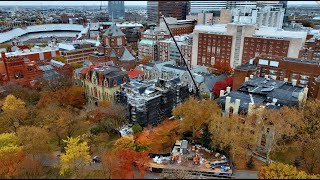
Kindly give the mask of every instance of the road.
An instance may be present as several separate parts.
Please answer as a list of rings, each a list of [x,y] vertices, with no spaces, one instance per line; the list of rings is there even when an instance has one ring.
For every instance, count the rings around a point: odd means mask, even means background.
[[[235,170],[233,176],[235,176],[236,179],[259,179],[258,176],[258,171],[253,171],[239,170]]]

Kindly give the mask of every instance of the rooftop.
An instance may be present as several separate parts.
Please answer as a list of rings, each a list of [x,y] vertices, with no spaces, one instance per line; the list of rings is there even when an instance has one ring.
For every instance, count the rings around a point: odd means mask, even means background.
[[[38,32],[49,31],[55,31],[57,30],[62,31],[60,30],[69,31],[77,31],[81,32],[84,28],[83,25],[71,24],[42,24],[44,25],[39,25],[29,26],[28,25],[26,29],[19,28],[13,29],[13,30],[2,33],[0,33],[0,43],[2,43],[10,40],[16,37],[18,37],[28,33]]]
[[[207,32],[212,33],[217,33],[215,32],[221,33],[225,33],[227,32],[227,28],[226,24],[216,24],[212,25],[196,25],[194,30]]]
[[[255,36],[262,36],[273,37],[277,37],[284,38],[282,37],[291,38],[299,38],[306,39],[307,33],[307,32],[288,31],[287,31],[280,29],[268,27],[261,27],[260,29],[255,31]]]
[[[285,82],[272,79],[257,77],[253,77],[243,84],[238,90],[232,91],[219,98],[218,97],[218,102],[224,106],[225,106],[226,97],[231,97],[231,102],[235,102],[236,98],[240,100],[240,107],[239,112],[243,111],[247,113],[249,104],[251,102],[257,105],[263,105],[270,109],[279,108],[283,106],[288,106],[290,107],[298,105],[298,99],[299,93],[303,91],[304,88],[300,86],[294,86],[290,83]]]

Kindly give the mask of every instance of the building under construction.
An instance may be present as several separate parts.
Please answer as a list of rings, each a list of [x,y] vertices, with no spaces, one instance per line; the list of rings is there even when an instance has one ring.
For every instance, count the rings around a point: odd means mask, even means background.
[[[143,126],[149,124],[156,124],[160,122],[166,118],[170,117],[172,109],[182,102],[191,95],[188,86],[182,84],[179,78],[168,80],[163,80],[159,79],[147,81],[132,81],[122,85],[121,86],[120,90],[117,91],[115,95],[115,101],[122,104],[126,105],[128,110],[129,120],[130,124],[132,125],[137,123]]]

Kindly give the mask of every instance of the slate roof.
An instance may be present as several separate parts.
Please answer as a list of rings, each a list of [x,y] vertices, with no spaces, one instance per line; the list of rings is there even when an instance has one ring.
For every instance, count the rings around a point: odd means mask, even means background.
[[[204,82],[206,85],[206,86],[210,92],[212,92],[214,84],[219,81],[221,81],[226,78],[227,78],[227,75],[226,74],[222,74],[218,76],[212,74],[208,74],[204,76],[205,80]]]
[[[240,99],[240,107],[239,112],[243,111],[247,113],[249,103],[251,102],[250,93],[252,97],[254,104],[264,105],[268,108],[275,109],[279,108],[283,106],[288,106],[290,107],[298,105],[298,96],[299,92],[303,92],[303,87],[299,86],[294,86],[291,84],[281,81],[280,81],[258,77],[253,77],[255,78],[250,79],[241,86],[238,90],[232,91],[222,97],[219,97],[218,100],[219,104],[221,104],[224,110],[225,104],[225,100],[227,96],[231,97],[231,102],[235,102],[235,99]],[[277,99],[277,103],[273,104],[273,98]]]
[[[110,57],[117,57],[116,53],[114,49],[112,49],[110,53]]]
[[[123,47],[124,49],[122,54],[120,58],[120,61],[131,61],[136,59],[133,57],[133,56],[126,47]]]
[[[115,23],[113,23],[106,31],[104,34],[104,36],[108,36],[110,35],[112,37],[125,36],[125,34],[117,27]]]
[[[44,66],[39,66],[39,68],[42,72],[43,70],[43,77],[48,80],[59,76],[59,75],[54,69],[52,66],[53,65],[42,65]]]

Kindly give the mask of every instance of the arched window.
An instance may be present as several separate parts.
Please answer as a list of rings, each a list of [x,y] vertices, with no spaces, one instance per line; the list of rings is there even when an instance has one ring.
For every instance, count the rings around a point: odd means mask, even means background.
[[[117,86],[117,80],[113,80],[113,85],[114,87]]]
[[[109,87],[109,83],[107,78],[105,78],[104,82],[104,86]]]
[[[94,97],[98,97],[97,90],[96,86],[95,88],[94,86]]]
[[[20,72],[18,71],[16,71],[14,77],[15,75],[15,79],[19,79],[20,75]]]
[[[230,107],[229,110],[229,116],[233,116],[232,115],[234,111],[234,108],[232,107]]]

